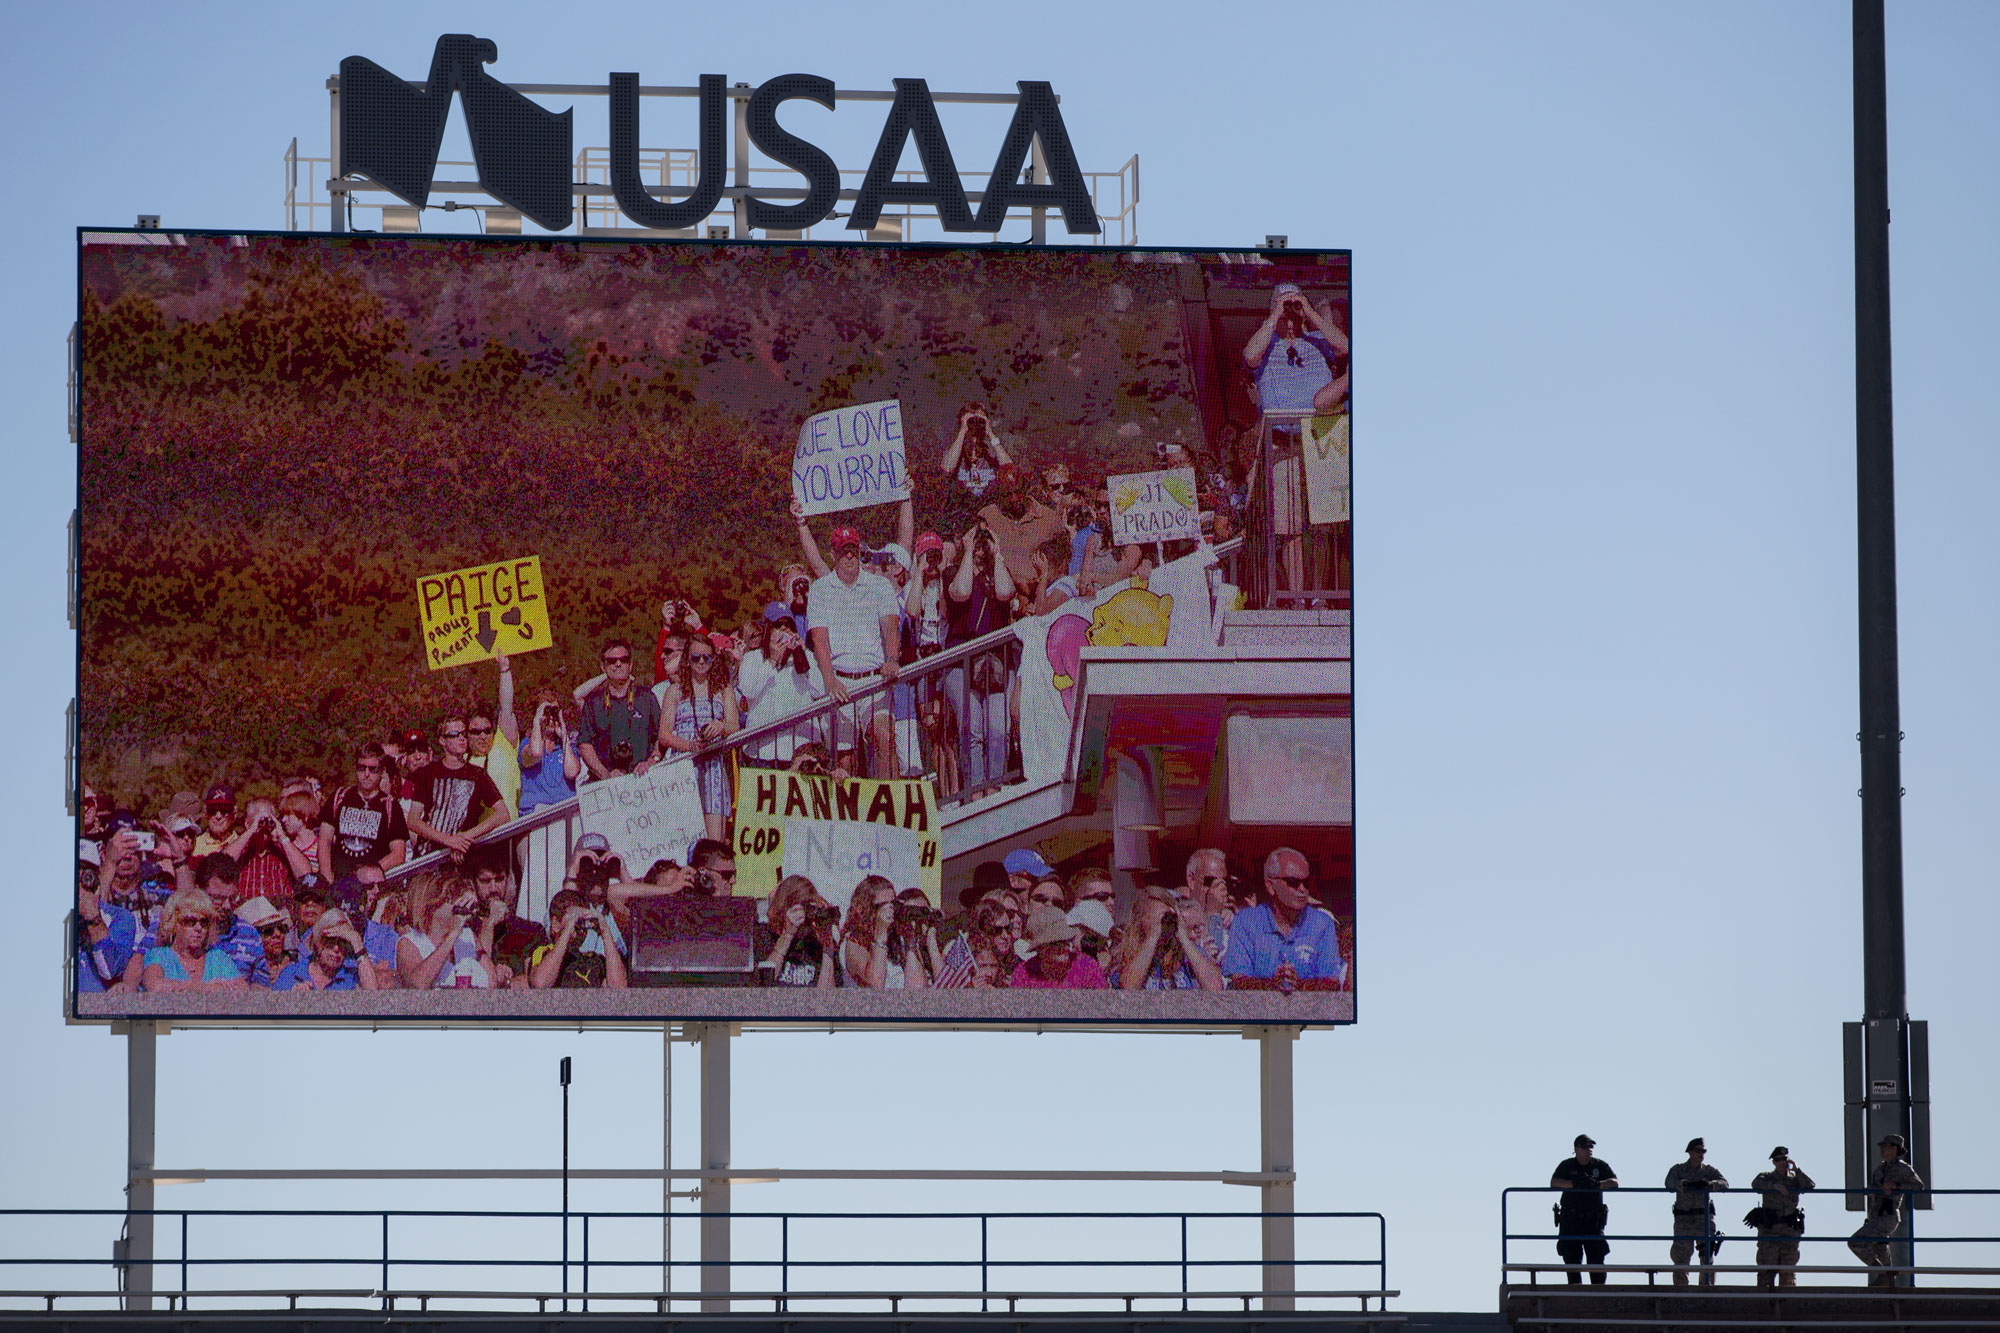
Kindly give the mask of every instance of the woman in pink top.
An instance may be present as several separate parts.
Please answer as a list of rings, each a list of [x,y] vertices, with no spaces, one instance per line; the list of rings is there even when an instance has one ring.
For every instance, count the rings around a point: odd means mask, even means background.
[[[1037,905],[1029,912],[1024,939],[1015,948],[1026,959],[1015,967],[1010,982],[1012,988],[1105,989],[1108,982],[1096,961],[1077,950],[1078,928],[1068,922],[1060,907]]]

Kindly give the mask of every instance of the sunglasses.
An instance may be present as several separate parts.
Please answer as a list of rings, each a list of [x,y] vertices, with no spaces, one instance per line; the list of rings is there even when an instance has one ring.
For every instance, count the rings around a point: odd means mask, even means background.
[[[606,666],[612,666],[628,664],[632,658],[628,655],[606,655],[601,659]]]
[[[482,727],[472,727],[468,728],[468,735],[492,735],[495,729],[491,726],[484,726]]]
[[[282,924],[272,924],[263,926],[257,928],[257,933],[261,936],[283,935],[287,928]]]
[[[464,737],[467,733],[464,729],[453,731],[442,731],[439,733],[440,739],[456,739]]]
[[[1294,889],[1303,888],[1311,882],[1308,876],[1299,876],[1269,875],[1268,879],[1285,884]]]

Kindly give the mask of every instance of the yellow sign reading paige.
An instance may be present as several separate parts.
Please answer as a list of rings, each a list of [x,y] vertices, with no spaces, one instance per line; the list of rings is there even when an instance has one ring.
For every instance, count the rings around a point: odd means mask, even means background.
[[[528,556],[427,576],[417,580],[417,599],[426,663],[434,670],[482,662],[501,654],[515,655],[553,646],[539,556]]]

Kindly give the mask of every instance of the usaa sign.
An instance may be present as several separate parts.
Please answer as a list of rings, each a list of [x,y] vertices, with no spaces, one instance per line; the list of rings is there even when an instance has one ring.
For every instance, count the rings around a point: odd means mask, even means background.
[[[551,112],[493,77],[483,68],[499,55],[493,40],[454,33],[438,38],[427,82],[419,88],[367,58],[352,55],[340,64],[340,175],[363,175],[414,206],[426,205],[453,94],[461,99],[481,187],[549,231],[564,230],[572,222],[572,111]],[[929,205],[947,232],[995,232],[1013,207],[1058,209],[1071,234],[1097,234],[1101,228],[1049,83],[1018,81],[1019,97],[979,209],[972,210],[925,80],[899,78],[881,136],[846,223],[849,231],[873,228],[885,204]],[[639,165],[639,81],[637,73],[610,73],[610,180],[620,212],[643,228],[682,229],[698,225],[722,199],[725,179],[725,76],[700,76],[699,163],[695,188],[678,202],[658,197],[642,183]],[[839,197],[839,170],[825,151],[781,128],[776,111],[786,100],[803,99],[834,108],[834,83],[817,75],[795,73],[771,78],[752,92],[747,107],[748,136],[758,149],[805,179],[804,198],[795,204],[749,198],[748,221],[752,228],[804,229],[828,218]],[[912,136],[925,173],[922,180],[896,181],[896,164]],[[1048,181],[1021,182],[1034,139],[1041,139]]]

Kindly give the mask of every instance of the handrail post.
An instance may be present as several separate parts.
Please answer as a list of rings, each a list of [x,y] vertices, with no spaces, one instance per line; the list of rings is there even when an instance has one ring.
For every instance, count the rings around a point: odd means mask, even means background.
[[[187,1291],[189,1274],[188,1247],[188,1214],[184,1209],[180,1216],[181,1225],[180,1230],[180,1286],[183,1299]]]
[[[149,1174],[155,1166],[155,1102],[158,1023],[134,1019],[126,1025],[128,1096],[128,1154],[126,1238],[122,1253],[126,1311],[152,1310],[155,1216],[155,1183]]]
[[[984,1294],[990,1291],[988,1231],[989,1215],[982,1213],[980,1217],[981,1279],[982,1300],[981,1305],[982,1313],[988,1310],[988,1297]]]
[[[789,1213],[780,1216],[781,1228],[781,1292],[789,1293]],[[781,1301],[779,1308],[786,1309],[786,1304]]]
[[[726,1170],[730,1165],[730,1025],[710,1022],[699,1025],[701,1162],[704,1171]],[[702,1308],[705,1313],[726,1313],[732,1308],[728,1296],[733,1283],[730,1228],[731,1184],[727,1177],[703,1177],[701,1184],[701,1213],[700,1236]]]
[[[392,1300],[389,1294],[390,1286],[390,1214],[386,1209],[381,1215],[381,1237],[382,1241],[381,1260],[381,1286],[383,1309],[388,1310],[393,1309]]]
[[[588,1295],[590,1288],[590,1216],[587,1212],[582,1215],[582,1290],[584,1294],[582,1310],[587,1313],[589,1309]]]
[[[1181,1247],[1180,1270],[1182,1293],[1182,1309],[1185,1313],[1189,1308],[1189,1259],[1188,1236],[1188,1216],[1183,1212],[1180,1216],[1180,1239]]]
[[[1294,1169],[1293,1134],[1293,1044],[1298,1033],[1296,1028],[1268,1025],[1257,1028],[1260,1053],[1261,1170],[1266,1173],[1291,1173]],[[1295,1228],[1293,1183],[1266,1182],[1262,1187],[1262,1268],[1265,1311],[1292,1311],[1296,1303],[1290,1294],[1295,1288]]]

